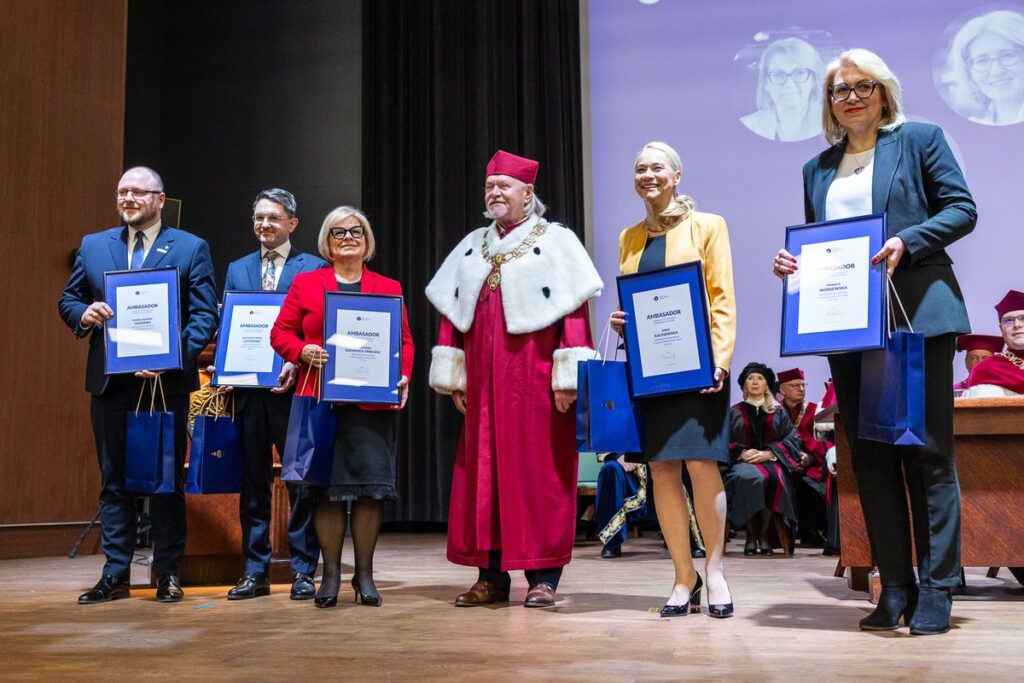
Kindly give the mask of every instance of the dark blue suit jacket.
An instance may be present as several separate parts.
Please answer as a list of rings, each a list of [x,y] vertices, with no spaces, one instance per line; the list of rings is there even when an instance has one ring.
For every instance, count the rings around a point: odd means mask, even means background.
[[[261,251],[256,251],[229,264],[225,284],[224,290],[262,291],[262,268]],[[311,254],[300,252],[293,245],[283,266],[276,288],[277,292],[286,292],[290,289],[294,276],[299,273],[317,270],[327,265],[324,260]],[[236,410],[240,411],[244,408],[250,392],[258,390],[240,389],[235,392]]]
[[[930,337],[950,333],[961,334],[970,332],[970,325],[962,294],[952,268],[952,261],[944,248],[970,233],[976,224],[977,210],[960,168],[939,127],[929,124],[909,122],[892,131],[879,131],[875,149],[872,182],[872,213],[887,212],[887,239],[898,235],[906,245],[906,251],[893,274],[894,284],[915,331]],[[845,140],[827,149],[803,167],[805,215],[807,222],[825,221],[825,198],[846,148]]]
[[[143,264],[143,268],[178,267],[180,288],[183,370],[163,372],[161,383],[166,395],[185,394],[198,388],[197,357],[213,336],[217,326],[217,310],[214,273],[208,245],[204,240],[176,228],[164,226],[158,234]],[[91,336],[86,373],[86,390],[97,396],[106,392],[109,378],[105,373],[103,330],[97,326],[83,331],[80,322],[82,314],[91,303],[104,300],[104,272],[128,269],[127,238],[129,229],[123,226],[86,235],[78,251],[69,281],[60,298],[59,307],[61,317],[78,337]]]
[[[262,273],[261,252],[257,251],[232,262],[228,267],[224,290],[262,291]],[[287,292],[291,286],[292,280],[297,273],[316,270],[327,265],[325,261],[318,257],[307,253],[298,252],[293,245],[288,257],[285,262],[276,288],[277,292]]]

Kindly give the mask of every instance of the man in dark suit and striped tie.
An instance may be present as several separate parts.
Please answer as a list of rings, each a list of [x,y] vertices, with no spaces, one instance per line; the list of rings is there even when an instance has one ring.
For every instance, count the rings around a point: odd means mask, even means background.
[[[215,332],[217,319],[214,273],[208,245],[204,240],[161,222],[161,212],[165,199],[163,181],[153,169],[135,166],[124,173],[116,188],[116,206],[123,225],[84,236],[70,277],[59,303],[60,314],[76,337],[89,339],[85,389],[91,394],[91,414],[101,476],[100,507],[102,546],[106,560],[99,583],[79,597],[79,604],[103,603],[130,596],[130,569],[135,547],[137,518],[136,494],[125,487],[126,422],[128,413],[136,408],[144,380],[160,377],[166,407],[174,415],[175,491],[150,496],[153,542],[153,571],[158,576],[156,598],[159,602],[177,602],[184,598],[178,575],[185,544],[186,524],[183,468],[187,444],[186,425],[189,393],[198,387],[197,357]],[[103,327],[115,314],[104,298],[104,272],[166,267],[178,268],[181,309],[180,328],[183,369],[154,372],[146,370],[130,374],[106,374]]]
[[[273,465],[272,446],[283,452],[296,374],[295,366],[286,362],[279,378],[279,386],[269,389],[235,389],[235,413],[241,433],[243,453],[243,484],[239,508],[245,566],[243,575],[228,593],[228,600],[238,600],[270,595],[269,570],[271,558],[270,533]],[[260,245],[259,250],[232,262],[228,268],[224,290],[267,291],[287,292],[296,273],[315,270],[327,265],[321,258],[294,249],[289,237],[298,225],[295,197],[286,190],[274,188],[259,192],[253,206],[253,228]],[[297,487],[289,485],[291,507],[288,534],[292,574],[291,600],[310,599],[315,595],[314,577],[319,555],[319,549],[312,520],[312,505],[298,495]]]

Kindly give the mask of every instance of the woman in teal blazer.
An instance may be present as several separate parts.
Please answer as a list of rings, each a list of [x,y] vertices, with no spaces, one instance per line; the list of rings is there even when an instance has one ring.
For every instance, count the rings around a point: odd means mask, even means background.
[[[948,631],[952,591],[960,582],[960,493],[953,451],[952,364],[956,335],[970,331],[969,319],[946,247],[973,231],[978,213],[961,171],[939,127],[928,124],[907,122],[902,112],[899,82],[882,59],[867,50],[856,49],[845,52],[826,69],[823,121],[826,139],[833,145],[806,164],[803,170],[806,221],[817,222],[886,211],[888,239],[871,263],[884,261],[915,331],[925,335],[925,446],[894,446],[857,438],[861,364],[861,353],[838,354],[829,358],[841,414],[850,436],[850,446],[870,543],[883,587],[877,610],[859,622],[863,630],[895,630],[901,617],[915,636]],[[798,270],[796,260],[783,249],[775,257],[774,273],[781,278]],[[912,547],[916,547],[920,588],[913,572]]]

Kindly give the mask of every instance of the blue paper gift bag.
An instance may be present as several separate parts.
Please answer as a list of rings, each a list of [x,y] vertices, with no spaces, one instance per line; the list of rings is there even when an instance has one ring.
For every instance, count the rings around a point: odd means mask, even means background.
[[[195,417],[186,483],[186,492],[198,494],[215,494],[240,493],[242,488],[242,457],[240,437],[236,423],[230,417],[222,416],[199,415]]]
[[[893,332],[884,349],[861,353],[861,381],[857,437],[894,445],[919,446],[925,443],[925,406],[924,335],[912,332]]]
[[[577,385],[577,448],[582,451],[635,453],[642,452],[642,413],[639,406],[634,404],[630,396],[625,363],[616,361],[588,360],[579,362]]]
[[[295,395],[292,402],[282,462],[281,480],[325,487],[330,486],[336,428],[336,419],[330,401],[320,401],[313,397]]]
[[[126,431],[125,462],[125,486],[127,490],[150,494],[170,493],[175,491],[175,463],[174,416],[172,412],[156,411],[128,412]]]

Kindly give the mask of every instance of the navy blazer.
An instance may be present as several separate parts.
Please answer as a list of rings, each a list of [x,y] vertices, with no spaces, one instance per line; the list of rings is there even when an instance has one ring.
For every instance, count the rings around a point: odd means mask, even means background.
[[[229,264],[225,281],[224,290],[255,291],[262,291],[262,266],[261,251],[258,250]],[[326,266],[327,262],[320,258],[311,254],[300,252],[293,245],[283,267],[277,284],[276,291],[281,292],[287,292],[296,273],[312,271]]]
[[[217,323],[217,306],[213,267],[208,244],[198,236],[165,225],[158,234],[143,264],[144,268],[175,267],[179,268],[180,315],[183,370],[163,372],[161,383],[166,395],[184,395],[198,387],[197,358],[214,334]],[[105,369],[103,330],[97,325],[83,331],[80,323],[82,314],[91,303],[104,300],[104,272],[128,269],[127,226],[122,226],[86,235],[77,253],[72,273],[59,301],[60,315],[77,337],[90,336],[85,389],[98,397],[105,392],[109,384]]]
[[[939,127],[931,124],[908,122],[891,131],[879,130],[875,148],[872,181],[872,213],[887,212],[887,239],[898,235],[906,245],[906,251],[893,273],[893,282],[915,330],[929,337],[952,333],[961,334],[970,332],[970,324],[962,293],[952,269],[952,261],[944,248],[970,233],[977,222],[977,210],[960,168]],[[845,139],[809,161],[803,168],[805,215],[807,222],[825,221],[825,198],[847,146]],[[906,328],[897,309],[897,319],[902,329]]]

